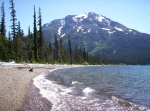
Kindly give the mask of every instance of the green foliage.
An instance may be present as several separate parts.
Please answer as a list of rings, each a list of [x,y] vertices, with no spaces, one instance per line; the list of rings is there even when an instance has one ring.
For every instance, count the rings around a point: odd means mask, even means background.
[[[69,61],[71,65],[73,63],[72,56],[72,49],[70,37],[68,34],[68,43],[69,55]]]
[[[0,34],[4,36],[6,36],[5,22],[5,12],[4,5],[4,1],[2,2],[1,11],[1,17],[0,30]]]
[[[55,34],[54,43],[53,56],[54,61],[59,61],[59,48],[57,36]]]
[[[36,20],[36,16],[35,5],[34,8],[34,13],[33,17],[34,17],[33,29],[34,33],[33,31],[34,39],[34,51],[35,61],[39,62],[37,61],[39,61],[38,48],[38,42],[37,31]]]
[[[4,61],[6,61],[8,58],[8,54],[7,56],[8,52],[7,41],[5,36],[1,35],[0,36],[0,59]]]
[[[11,20],[9,21],[12,21],[12,25],[10,26],[12,30],[11,34],[14,41],[16,36],[17,30],[17,25],[16,21],[17,21],[15,8],[14,7],[15,4],[14,4],[13,0],[9,0],[11,1],[9,2],[11,6],[10,7],[11,11],[10,15],[11,13]]]
[[[81,64],[83,65],[89,65],[89,63],[88,62],[84,62],[84,63]]]
[[[38,23],[39,28],[38,35],[38,43],[40,49],[44,44],[44,38],[42,26],[42,19],[41,12],[41,8],[39,8],[39,13],[38,20],[39,18]]]
[[[54,61],[54,64],[59,64],[59,62],[58,61]]]

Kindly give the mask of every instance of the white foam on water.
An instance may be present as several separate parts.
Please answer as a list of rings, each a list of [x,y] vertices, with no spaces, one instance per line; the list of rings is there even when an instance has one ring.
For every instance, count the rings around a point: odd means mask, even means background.
[[[126,106],[119,104],[119,102],[120,100],[114,97],[113,96],[111,101],[111,99],[107,99],[103,97],[101,97],[97,98],[93,96],[92,98],[85,94],[87,94],[92,93],[96,91],[90,87],[86,87],[85,89],[82,89],[83,95],[79,95],[75,94],[77,93],[74,89],[74,87],[69,87],[58,84],[54,81],[49,80],[46,78],[47,74],[45,73],[42,74],[33,79],[34,83],[35,86],[40,90],[40,94],[52,103],[52,107],[51,111],[77,111],[75,110],[82,111],[103,111],[101,110],[110,111],[124,111],[128,110],[132,111],[136,111],[137,109],[142,111],[143,110],[150,111],[144,107],[140,107],[136,105],[132,104],[131,105],[130,107],[126,107]],[[73,81],[72,84],[78,83],[77,81]],[[54,71],[53,69],[52,71]]]
[[[83,88],[83,93],[89,94],[95,92],[95,90],[89,87],[88,87],[84,89]]]
[[[70,84],[74,85],[80,83],[77,81],[72,81],[72,83]]]

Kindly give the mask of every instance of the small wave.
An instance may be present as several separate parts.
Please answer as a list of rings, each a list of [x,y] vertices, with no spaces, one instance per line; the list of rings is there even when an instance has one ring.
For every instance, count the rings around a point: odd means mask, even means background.
[[[34,78],[34,85],[38,88],[40,89],[40,94],[52,103],[52,111],[78,111],[103,111],[101,110],[112,111],[149,111],[149,109],[142,106],[136,105],[132,103],[125,101],[114,96],[112,96],[112,99],[109,99],[101,97],[96,98],[98,97],[93,96],[96,91],[90,87],[85,86],[84,84],[80,83],[77,81],[71,81],[71,84],[75,84],[75,87],[69,87],[65,85],[61,84],[58,84],[58,82],[47,79],[47,74],[44,74],[44,73]],[[93,94],[92,97],[89,97],[90,94]],[[81,95],[77,92],[80,91],[81,93]],[[66,79],[68,79],[67,77]]]
[[[95,92],[95,90],[89,87],[88,87],[84,89],[83,88],[83,93],[87,94],[91,94],[91,93]]]
[[[80,82],[76,81],[72,81],[72,83],[70,84],[75,85],[79,83]]]

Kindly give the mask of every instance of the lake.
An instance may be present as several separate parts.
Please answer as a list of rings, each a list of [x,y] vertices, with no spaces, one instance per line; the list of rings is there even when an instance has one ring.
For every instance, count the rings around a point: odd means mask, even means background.
[[[141,110],[150,110],[150,66],[86,66],[88,67],[69,68],[56,70],[52,72],[47,73],[37,76],[39,77],[34,78],[34,82],[35,86],[39,88],[41,93],[43,97],[45,97],[53,104],[52,109],[52,111],[88,111],[99,111],[104,110],[109,111],[107,110],[116,111],[124,111],[129,110],[134,111]]]

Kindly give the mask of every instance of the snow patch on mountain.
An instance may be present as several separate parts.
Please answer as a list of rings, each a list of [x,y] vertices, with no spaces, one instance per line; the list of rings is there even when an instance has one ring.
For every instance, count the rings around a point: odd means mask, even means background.
[[[104,19],[106,18],[102,16],[97,16],[96,19],[100,22],[102,22],[103,18]]]
[[[123,30],[122,29],[115,26],[115,29],[119,31],[125,31]]]
[[[88,33],[92,32],[91,31],[91,29],[88,29]]]
[[[109,30],[111,29],[105,28],[101,28],[104,30]]]
[[[60,36],[61,38],[65,36],[67,34],[64,34]]]
[[[115,32],[108,31],[109,34],[111,34]]]
[[[82,28],[80,25],[77,29],[77,32],[79,32]]]
[[[61,25],[58,30],[58,35],[62,34],[61,33],[61,29],[65,26],[65,20],[61,20],[60,23]]]
[[[85,34],[88,32],[83,32]]]
[[[65,24],[65,20],[64,19],[60,21],[61,25],[64,26]]]
[[[88,17],[88,14],[82,14],[80,15],[74,16],[73,19],[75,22],[79,22],[77,21],[81,22]]]
[[[131,28],[129,31],[130,32],[132,32]]]
[[[110,25],[110,21],[106,19],[105,20],[108,24],[109,27]]]
[[[62,34],[61,33],[61,30],[62,28],[61,26],[58,30],[58,35]]]
[[[47,23],[46,26],[47,28],[49,25],[49,23]]]

